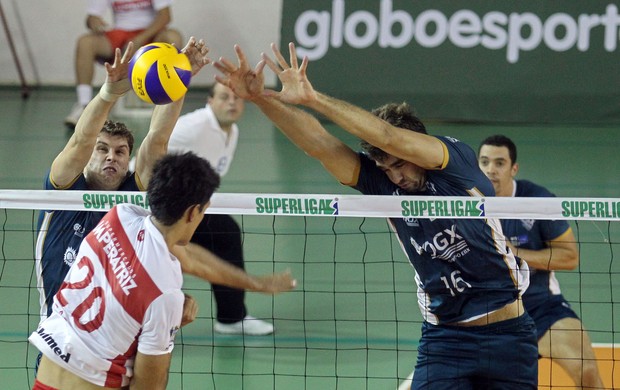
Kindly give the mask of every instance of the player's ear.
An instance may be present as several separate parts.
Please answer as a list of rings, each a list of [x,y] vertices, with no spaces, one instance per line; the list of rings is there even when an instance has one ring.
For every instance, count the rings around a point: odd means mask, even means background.
[[[187,222],[191,222],[200,217],[201,214],[204,213],[204,208],[200,207],[200,205],[196,204],[187,208],[186,212],[185,213]]]
[[[514,177],[517,175],[519,169],[519,165],[518,163],[514,163],[511,169],[511,176]]]

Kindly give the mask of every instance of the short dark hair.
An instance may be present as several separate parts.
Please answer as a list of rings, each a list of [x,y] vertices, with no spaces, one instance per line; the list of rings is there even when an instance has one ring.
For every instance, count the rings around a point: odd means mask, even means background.
[[[372,113],[376,116],[397,127],[411,130],[423,134],[427,134],[427,130],[422,122],[418,117],[414,115],[412,107],[408,104],[404,102],[399,104],[395,103],[389,103],[374,109]],[[387,157],[387,153],[381,149],[371,144],[364,140],[363,139],[360,143],[362,149],[371,159],[378,161],[382,161]]]
[[[212,195],[220,184],[220,178],[208,162],[204,159],[191,152],[181,154],[168,154],[158,160],[153,169],[153,173],[148,185],[147,193],[152,214],[156,219],[168,227],[178,221],[189,207],[196,205],[202,207],[208,203]]]
[[[126,138],[129,148],[130,155],[132,153],[134,144],[134,137],[131,131],[127,127],[124,123],[110,120],[106,120],[103,127],[100,132],[105,133],[111,136],[118,137]]]
[[[493,135],[486,138],[481,142],[478,151],[478,155],[480,154],[480,150],[483,145],[489,145],[499,147],[506,147],[509,152],[509,156],[513,165],[517,162],[517,150],[516,146],[512,140],[504,135],[499,134],[497,135]]]

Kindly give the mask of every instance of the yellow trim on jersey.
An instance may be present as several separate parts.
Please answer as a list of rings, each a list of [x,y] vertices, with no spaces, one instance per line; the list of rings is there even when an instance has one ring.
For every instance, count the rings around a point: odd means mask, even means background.
[[[442,146],[443,152],[443,159],[442,163],[438,169],[438,170],[442,170],[448,165],[449,159],[449,153],[447,147],[443,141],[439,139],[438,139],[440,142]]]
[[[69,188],[74,185],[77,180],[79,179],[80,175],[82,175],[82,172],[78,174],[75,178],[66,185],[64,186],[58,186],[55,182],[54,177],[53,179],[52,174],[50,171],[49,178],[50,182],[55,189],[60,190],[65,190]]]
[[[142,183],[142,182],[137,172],[137,170],[134,174],[135,180],[137,186],[140,191],[146,191],[145,185],[144,187]]]
[[[548,241],[568,242],[573,242],[574,240],[565,240],[561,239],[564,238],[570,234],[572,234],[572,228],[569,226],[567,230],[563,233],[559,235],[559,236]]]

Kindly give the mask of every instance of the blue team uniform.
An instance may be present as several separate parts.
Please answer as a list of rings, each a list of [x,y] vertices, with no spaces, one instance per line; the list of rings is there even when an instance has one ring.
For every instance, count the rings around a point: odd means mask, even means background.
[[[516,300],[528,286],[527,265],[507,251],[505,245],[498,240],[502,235],[500,222],[495,219],[436,219],[390,218],[401,244],[415,270],[419,304],[424,320],[412,389],[482,388],[499,384],[504,389],[536,389],[537,375],[537,348],[533,322],[527,314],[517,318],[485,326],[462,327],[449,324],[479,318]],[[414,194],[405,192],[388,178],[371,159],[360,153],[361,169],[355,188],[366,195],[474,196],[494,196],[494,190],[491,183],[479,169],[475,153],[470,147],[453,138],[437,136],[444,146],[444,162],[439,170],[426,170],[426,188]]]
[[[562,318],[578,318],[577,314],[571,309],[569,304],[561,294],[559,283],[553,271],[530,269],[530,285],[523,297],[523,302],[526,309],[535,322],[537,327],[538,338],[542,337],[553,324]],[[501,220],[504,234],[515,247],[533,250],[539,250],[547,247],[547,242],[558,238],[570,230],[570,224],[564,220],[541,220],[525,219],[523,220]],[[515,188],[514,197],[554,197],[554,195],[545,188],[526,180],[518,180],[514,182]]]
[[[38,281],[37,285],[40,293],[41,315],[43,319],[51,314],[53,298],[63,281],[70,267],[73,263],[82,240],[97,224],[105,214],[105,212],[51,210],[42,210],[39,215],[38,224],[38,236],[35,251],[37,273]],[[80,174],[73,183],[65,188],[57,188],[52,181],[48,172],[44,186],[46,190],[88,190],[84,175]],[[117,191],[141,191],[139,182],[134,173],[127,177]]]

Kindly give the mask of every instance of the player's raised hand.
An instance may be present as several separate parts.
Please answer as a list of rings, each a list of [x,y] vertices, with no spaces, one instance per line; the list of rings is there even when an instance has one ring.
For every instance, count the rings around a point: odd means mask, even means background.
[[[105,62],[104,65],[107,75],[106,82],[115,82],[124,79],[128,77],[129,62],[134,51],[134,46],[133,42],[129,42],[125,50],[121,55],[121,48],[116,48],[114,52],[114,59],[112,64]]]
[[[283,102],[293,104],[307,104],[317,99],[317,94],[307,77],[308,57],[304,58],[299,66],[294,43],[289,43],[289,65],[275,44],[271,43],[271,48],[275,56],[276,62],[272,61],[270,57],[263,53],[263,59],[268,67],[277,75],[282,84],[282,90],[279,92],[267,89],[266,94],[277,98]]]
[[[230,88],[238,96],[243,99],[250,100],[259,96],[264,92],[264,77],[263,70],[265,65],[265,61],[260,61],[254,69],[250,69],[246,56],[238,44],[234,46],[238,61],[237,66],[227,59],[222,57],[214,65],[219,72],[224,76],[216,75],[215,78],[218,82]]]
[[[195,37],[191,36],[186,45],[181,51],[183,53],[187,56],[190,62],[192,69],[192,76],[196,75],[203,67],[212,61],[207,57],[209,50],[205,43],[203,39],[196,41]]]

